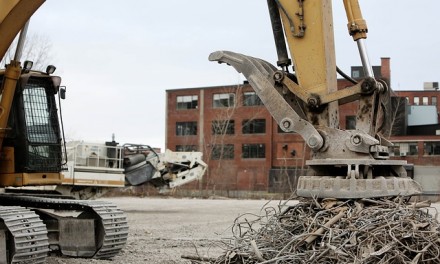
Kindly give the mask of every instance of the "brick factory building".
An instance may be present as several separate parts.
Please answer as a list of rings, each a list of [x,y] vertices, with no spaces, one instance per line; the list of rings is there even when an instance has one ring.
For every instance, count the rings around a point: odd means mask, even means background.
[[[209,168],[202,181],[187,185],[181,191],[203,196],[214,195],[233,197],[261,197],[269,193],[292,193],[296,187],[296,178],[305,171],[305,161],[309,158],[310,152],[299,135],[281,131],[250,85],[245,83],[238,85],[179,89],[166,90],[166,148],[176,151],[202,151]],[[436,166],[440,165],[440,143],[438,115],[440,111],[437,101],[436,83],[432,83],[423,90],[415,91],[394,91],[392,95],[394,108],[393,113],[394,120],[392,141],[396,143],[393,154],[397,159],[406,158],[411,164],[428,166],[428,173],[438,175]],[[344,105],[340,108],[340,128],[354,128],[356,120],[357,102]],[[390,58],[381,58],[381,65],[372,67],[376,77],[390,83]],[[363,77],[362,67],[352,67],[351,76],[355,79]],[[345,79],[339,79],[338,90],[354,85]],[[423,111],[429,111],[429,116],[424,115],[426,120],[420,120],[420,116]],[[429,184],[437,180],[431,177]]]

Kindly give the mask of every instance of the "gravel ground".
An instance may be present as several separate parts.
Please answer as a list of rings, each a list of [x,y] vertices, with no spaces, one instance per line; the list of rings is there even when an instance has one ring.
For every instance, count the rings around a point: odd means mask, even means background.
[[[244,213],[250,213],[259,214],[262,207],[270,201],[264,200],[196,199],[150,198],[137,198],[120,197],[102,199],[116,204],[126,213],[130,229],[128,243],[121,253],[111,261],[88,259],[72,259],[57,257],[49,257],[46,263],[53,264],[57,263],[70,264],[88,263],[127,264],[154,263],[191,263],[181,258],[181,254],[196,255],[195,246],[201,255],[208,255],[213,258],[218,256],[223,252],[212,244],[215,242],[231,236],[230,228],[235,218]],[[270,205],[276,206],[280,201],[271,201]]]
[[[270,206],[276,206],[280,201],[252,200],[233,200],[227,199],[221,200],[184,199],[164,198],[108,198],[102,199],[115,203],[126,212],[130,228],[128,242],[122,252],[111,261],[88,259],[72,259],[57,257],[49,257],[46,263],[53,264],[59,263],[66,264],[93,263],[102,264],[129,264],[152,263],[191,263],[181,258],[181,255],[196,255],[195,246],[200,254],[215,257],[219,256],[222,252],[214,243],[231,236],[230,228],[235,218],[244,213],[259,214],[262,207],[269,202]],[[436,203],[435,207],[440,210],[440,204]]]

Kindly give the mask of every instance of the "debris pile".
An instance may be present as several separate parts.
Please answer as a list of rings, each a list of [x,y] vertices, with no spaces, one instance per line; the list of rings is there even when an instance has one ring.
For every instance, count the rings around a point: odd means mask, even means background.
[[[426,202],[416,203],[408,203],[401,198],[391,199],[364,199],[343,201],[334,199],[310,200],[303,201],[286,209],[272,208],[264,208],[265,215],[255,217],[251,220],[249,215],[244,215],[236,219],[233,228],[233,238],[227,243],[222,244],[225,253],[216,259],[203,260],[210,263],[261,263],[360,263],[364,264],[373,263],[438,263],[440,258],[440,225],[435,214],[433,218],[428,212],[430,203]]]

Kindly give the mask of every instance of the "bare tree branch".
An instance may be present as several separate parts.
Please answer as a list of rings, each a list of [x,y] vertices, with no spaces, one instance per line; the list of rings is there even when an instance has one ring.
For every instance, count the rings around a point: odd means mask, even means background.
[[[392,95],[392,98],[396,98],[395,99],[391,101],[391,106],[390,121],[391,123],[390,128],[387,134],[386,135],[388,138],[394,135],[397,135],[401,133],[400,128],[401,130],[402,125],[404,125],[405,114],[400,111],[406,102],[406,99],[398,96],[394,91],[391,91]]]
[[[52,44],[48,36],[34,33],[27,36],[24,46],[21,61],[25,61],[28,60],[33,62],[33,69],[36,70],[44,71],[47,66],[53,58],[53,54],[51,52],[52,48]],[[5,55],[2,59],[0,63],[0,67],[4,68],[14,57],[17,44],[17,39],[15,39],[8,50]]]
[[[231,134],[232,126],[234,130],[234,134],[240,133],[245,125],[260,117],[264,111],[264,107],[255,107],[249,106],[250,117],[248,114],[244,124],[241,124],[235,121],[237,114],[237,110],[242,107],[248,107],[243,105],[244,92],[242,85],[237,85],[234,90],[228,89],[219,92],[221,93],[234,93],[234,104],[227,107],[218,107],[215,115],[213,116],[211,124],[211,132],[210,136],[204,138],[203,151],[207,160],[216,160],[216,166],[214,167],[210,166],[208,170],[210,170],[206,175],[220,175],[228,172],[224,171],[230,168],[225,165],[225,161],[231,157],[231,152],[230,145],[234,143],[228,144],[227,136],[234,136]],[[206,181],[205,188],[207,189],[211,187],[215,190],[215,184],[219,181],[214,182],[214,179],[206,177]]]

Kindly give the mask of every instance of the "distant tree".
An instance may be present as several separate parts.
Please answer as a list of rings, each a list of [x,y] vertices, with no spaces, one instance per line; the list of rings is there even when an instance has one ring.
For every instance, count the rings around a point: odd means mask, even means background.
[[[406,132],[406,121],[405,123],[406,115],[406,108],[407,102],[405,97],[401,97],[396,94],[392,91],[391,103],[390,110],[390,117],[389,115],[390,122],[389,129],[385,135],[385,136],[389,138],[389,137],[399,135],[404,135]]]
[[[292,169],[292,167],[288,165],[289,161],[293,159],[291,154],[287,151],[287,148],[283,148],[282,154],[283,152],[283,155],[279,158],[281,159],[283,163],[281,167],[280,168],[279,174],[281,182],[282,183],[279,190],[284,192],[289,191],[290,193],[294,193],[296,189],[296,185],[297,183],[295,179],[298,172],[298,161],[302,161],[297,158],[294,158],[295,164],[293,174],[291,173]]]
[[[52,48],[52,44],[48,36],[35,33],[27,35],[23,49],[22,55],[20,61],[24,61],[29,60],[33,62],[32,70],[39,70],[44,71],[53,58],[53,56],[51,52]],[[5,68],[5,65],[9,63],[14,57],[17,44],[19,38],[16,38],[7,51],[5,55],[2,59],[0,63],[0,68]]]
[[[263,111],[261,107],[255,107],[249,106],[248,113],[252,113],[250,115],[244,123],[239,123],[235,118],[238,109],[244,107],[245,101],[243,87],[242,85],[237,85],[236,89],[226,89],[220,93],[227,94],[233,94],[233,104],[229,100],[226,106],[216,106],[217,112],[213,117],[213,121],[206,125],[210,127],[210,135],[204,137],[203,151],[207,161],[215,160],[217,165],[214,167],[208,167],[205,180],[205,189],[212,188],[214,192],[216,187],[215,185],[219,183],[219,179],[215,179],[210,175],[218,175],[230,173],[234,169],[227,165],[227,161],[234,157],[234,152],[237,153],[238,144],[228,142],[227,138],[236,134],[242,132],[244,126],[246,126],[261,115]],[[235,149],[231,147],[235,145]]]
[[[231,126],[230,122],[234,115],[236,111],[237,105],[237,97],[240,93],[242,87],[238,86],[235,93],[228,89],[222,92],[227,93],[234,93],[233,105],[226,107],[219,107],[218,112],[213,118],[213,123],[205,124],[211,128],[211,132],[209,136],[205,135],[204,139],[203,149],[200,149],[203,151],[207,161],[214,160],[218,160],[218,166],[214,168],[209,166],[205,175],[205,185],[204,189],[208,189],[210,185],[215,192],[215,181],[211,175],[218,173],[219,170],[221,170],[222,161],[225,154],[224,141],[228,131],[228,126]]]

